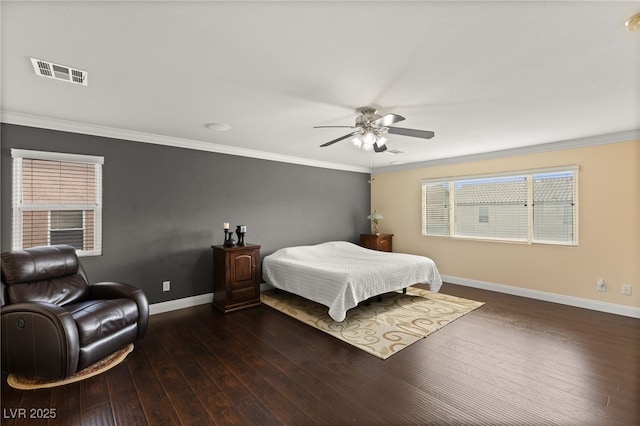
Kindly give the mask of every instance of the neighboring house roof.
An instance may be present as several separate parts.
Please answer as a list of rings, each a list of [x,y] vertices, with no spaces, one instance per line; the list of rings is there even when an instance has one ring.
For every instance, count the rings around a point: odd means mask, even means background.
[[[525,181],[505,181],[501,182],[492,182],[476,184],[464,184],[456,189],[456,204],[463,205],[510,204],[526,203],[527,197],[527,185]],[[572,201],[573,193],[572,177],[561,177],[559,178],[550,178],[534,181],[534,201],[539,202],[547,202]]]
[[[569,177],[564,177],[560,178],[548,178],[543,180],[537,181],[534,180],[534,201],[554,202],[557,201],[573,201],[573,197],[574,193],[573,188],[573,178]]]

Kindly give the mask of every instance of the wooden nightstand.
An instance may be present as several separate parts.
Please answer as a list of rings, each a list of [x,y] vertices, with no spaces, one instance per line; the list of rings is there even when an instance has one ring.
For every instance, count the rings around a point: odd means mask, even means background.
[[[221,245],[212,247],[213,251],[213,261],[214,289],[213,306],[225,313],[236,310],[260,305],[260,282],[261,278],[260,267],[260,246],[251,244],[244,246],[238,246],[227,248]]]
[[[392,240],[393,234],[360,234],[360,244],[364,247],[375,250],[387,252],[392,252]]]

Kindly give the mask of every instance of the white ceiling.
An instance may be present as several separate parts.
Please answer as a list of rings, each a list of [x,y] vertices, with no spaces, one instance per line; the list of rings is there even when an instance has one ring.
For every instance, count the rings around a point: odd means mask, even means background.
[[[184,1],[1,2],[1,97],[2,121],[185,146],[216,151],[357,170],[388,166],[392,162],[413,163],[627,132],[637,133],[640,128],[640,32],[628,32],[623,23],[640,10],[640,1],[556,1],[438,2],[360,1],[196,2]],[[433,130],[437,135],[430,140],[390,135],[388,146],[405,154],[371,154],[357,149],[347,140],[322,149],[318,145],[347,133],[350,129],[313,129],[318,125],[353,125],[358,107],[376,105],[381,113],[393,112],[407,117],[398,127]],[[83,87],[36,76],[30,64],[30,56],[82,69],[89,72],[89,86]],[[205,128],[211,122],[227,123],[233,128],[225,133]]]

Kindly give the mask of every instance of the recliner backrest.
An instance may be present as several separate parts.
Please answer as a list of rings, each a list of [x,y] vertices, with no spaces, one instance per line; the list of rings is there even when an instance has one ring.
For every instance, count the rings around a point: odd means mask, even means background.
[[[5,299],[3,304],[9,304],[27,302],[47,302],[59,305],[63,305],[83,300],[88,295],[88,284],[85,278],[80,272],[81,268],[74,248],[66,245],[59,245],[55,246],[37,247],[1,254],[1,267],[2,281],[5,287],[4,292]]]

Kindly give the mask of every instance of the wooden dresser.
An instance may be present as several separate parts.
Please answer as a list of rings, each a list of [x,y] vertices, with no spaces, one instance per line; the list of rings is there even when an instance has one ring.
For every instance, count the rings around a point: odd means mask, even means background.
[[[238,246],[227,248],[221,245],[213,246],[213,265],[214,289],[213,306],[225,313],[236,310],[260,305],[260,282],[261,278],[260,267],[260,245],[249,244],[245,246]]]
[[[393,234],[360,234],[360,244],[364,247],[375,250],[387,252],[392,252],[392,240]]]

